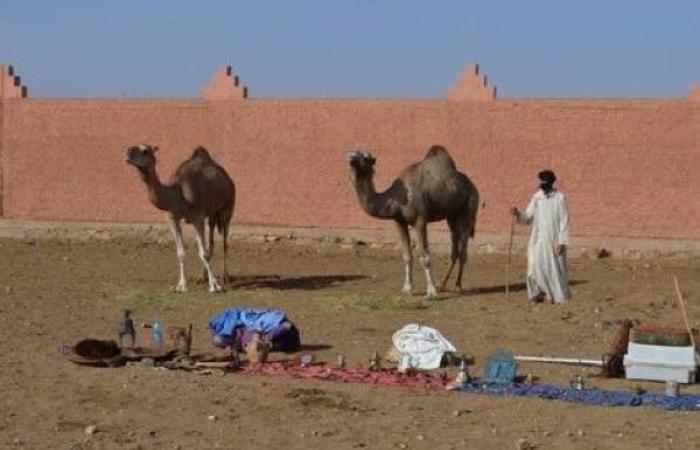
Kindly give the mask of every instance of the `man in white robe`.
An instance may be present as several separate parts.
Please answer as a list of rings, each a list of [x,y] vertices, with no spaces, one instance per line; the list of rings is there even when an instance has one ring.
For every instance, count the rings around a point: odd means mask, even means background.
[[[526,281],[528,296],[532,302],[539,302],[544,298],[553,303],[563,303],[570,299],[570,294],[566,261],[566,254],[569,243],[569,221],[567,205],[564,195],[554,188],[555,174],[549,170],[544,170],[537,175],[540,180],[540,188],[533,196],[525,212],[520,212],[516,206],[511,209],[520,224],[532,224],[532,230],[528,248],[528,263]]]

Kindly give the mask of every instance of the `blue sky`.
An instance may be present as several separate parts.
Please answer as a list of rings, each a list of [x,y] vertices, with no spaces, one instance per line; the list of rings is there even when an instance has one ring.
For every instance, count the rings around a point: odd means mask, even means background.
[[[197,96],[217,65],[231,63],[254,97],[441,97],[470,61],[478,61],[504,97],[628,97],[686,96],[692,83],[700,83],[700,1],[607,0],[433,1],[401,0],[295,0],[220,1],[206,0],[0,0],[0,62],[13,64],[30,89],[30,96],[87,96],[91,97],[136,96]]]

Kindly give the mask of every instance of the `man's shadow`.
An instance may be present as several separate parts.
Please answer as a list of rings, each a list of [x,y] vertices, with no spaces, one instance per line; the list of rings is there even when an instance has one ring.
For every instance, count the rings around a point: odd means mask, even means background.
[[[484,287],[477,287],[470,289],[465,290],[463,295],[468,296],[483,294],[505,293],[505,284],[501,284],[499,285],[490,286]],[[527,287],[526,283],[521,282],[517,283],[513,283],[509,284],[509,292],[520,292],[525,291]],[[587,280],[572,280],[569,282],[569,286],[575,286],[580,284],[584,284],[588,282]]]

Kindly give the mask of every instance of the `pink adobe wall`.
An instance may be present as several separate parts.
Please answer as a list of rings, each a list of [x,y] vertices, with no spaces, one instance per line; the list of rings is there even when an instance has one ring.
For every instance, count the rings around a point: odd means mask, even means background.
[[[441,143],[452,153],[461,169],[473,177],[487,206],[480,213],[477,230],[500,232],[508,231],[507,208],[513,204],[524,206],[536,187],[535,172],[547,166],[555,170],[570,201],[574,234],[687,238],[700,239],[700,104],[683,100],[500,100],[496,102],[454,102],[443,100],[259,100],[209,102],[198,100],[27,100],[4,102],[2,145],[4,184],[4,215],[11,218],[61,220],[141,221],[161,220],[162,215],[146,201],[145,191],[134,169],[122,161],[123,148],[131,143],[150,142],[160,145],[158,170],[164,180],[195,145],[204,144],[235,179],[239,193],[235,221],[300,226],[378,228],[392,225],[367,217],[357,204],[344,153],[358,147],[369,149],[378,157],[376,186],[383,190],[404,166],[421,158],[431,144]]]
[[[4,182],[3,177],[4,173],[3,164],[3,140],[4,134],[3,132],[4,102],[0,101],[0,217],[2,217],[4,213],[3,206],[4,208]]]

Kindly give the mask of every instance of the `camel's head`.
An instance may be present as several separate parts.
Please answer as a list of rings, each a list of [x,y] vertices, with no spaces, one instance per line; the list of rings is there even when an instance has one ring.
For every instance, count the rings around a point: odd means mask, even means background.
[[[373,172],[373,167],[377,160],[368,152],[360,150],[356,150],[348,153],[347,158],[351,168],[357,175],[371,175]]]
[[[147,168],[154,167],[156,162],[155,155],[158,149],[158,147],[154,145],[144,144],[130,146],[126,149],[124,157],[126,163],[134,166],[138,168]]]

